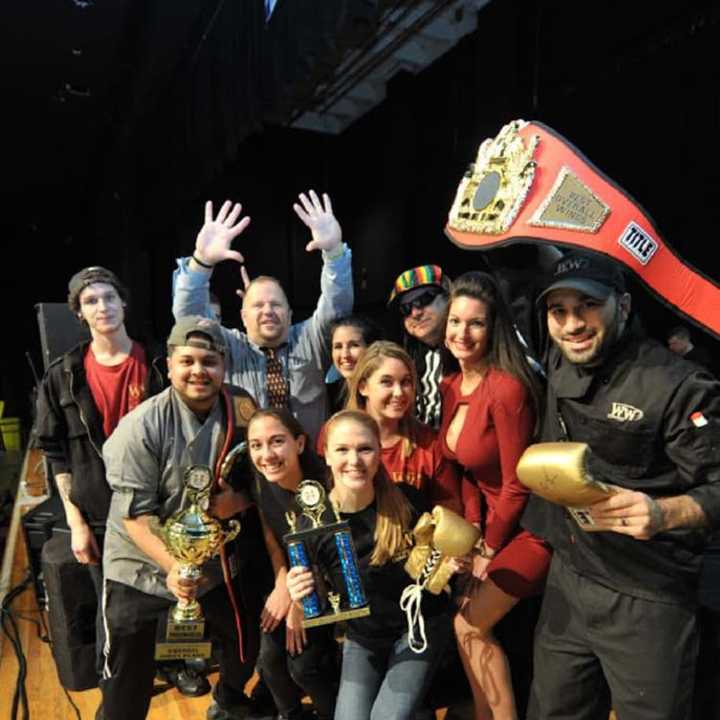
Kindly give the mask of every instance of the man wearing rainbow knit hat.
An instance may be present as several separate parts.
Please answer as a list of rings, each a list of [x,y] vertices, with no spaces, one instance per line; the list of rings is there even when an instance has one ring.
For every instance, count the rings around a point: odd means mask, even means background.
[[[445,318],[450,282],[438,265],[423,265],[405,271],[399,275],[394,284],[387,307],[397,307],[403,319],[403,344],[415,362],[418,379],[418,386],[416,398],[416,411],[418,420],[435,428],[439,426],[441,407],[439,387],[442,375],[440,350],[444,336]]]

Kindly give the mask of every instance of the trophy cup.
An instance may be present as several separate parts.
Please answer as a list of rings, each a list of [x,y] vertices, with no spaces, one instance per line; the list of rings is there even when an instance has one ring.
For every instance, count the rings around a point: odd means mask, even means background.
[[[192,465],[185,472],[187,507],[170,516],[160,529],[158,533],[163,540],[168,551],[181,565],[179,575],[184,578],[197,579],[202,575],[201,566],[208,560],[219,553],[222,546],[236,537],[241,528],[238,520],[229,520],[225,529],[222,523],[208,514],[212,476],[212,471],[208,466]],[[161,625],[155,651],[155,660],[181,660],[199,658],[208,659],[211,653],[211,642],[205,638],[205,625],[201,607],[197,599],[181,600],[169,611],[165,629]]]
[[[307,628],[369,615],[370,611],[360,576],[354,545],[348,523],[340,519],[337,508],[331,503],[335,521],[325,524],[322,517],[326,510],[326,493],[322,484],[312,480],[303,480],[298,487],[296,499],[304,517],[310,521],[311,528],[298,530],[298,519],[295,513],[289,511],[285,516],[292,532],[283,536],[291,566],[303,566],[312,570],[315,578],[315,590],[301,601],[304,615],[303,627]],[[323,580],[318,571],[318,553],[314,552],[320,539],[325,540],[329,535],[333,538],[332,547],[337,556],[341,572],[332,575],[328,572],[323,573],[329,580],[330,588]]]

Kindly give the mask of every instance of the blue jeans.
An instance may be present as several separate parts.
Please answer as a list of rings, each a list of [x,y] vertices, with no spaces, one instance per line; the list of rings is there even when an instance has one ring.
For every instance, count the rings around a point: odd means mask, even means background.
[[[427,620],[425,629],[429,647],[421,654],[417,654],[408,647],[406,632],[396,640],[378,640],[366,641],[362,644],[347,637],[343,645],[343,659],[339,693],[336,706],[335,720],[410,720],[423,699],[439,661],[452,636],[451,616],[444,614]]]

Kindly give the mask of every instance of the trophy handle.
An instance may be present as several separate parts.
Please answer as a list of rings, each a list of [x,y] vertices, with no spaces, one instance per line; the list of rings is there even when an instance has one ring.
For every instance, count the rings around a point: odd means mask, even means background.
[[[222,463],[220,471],[220,478],[225,481],[230,474],[239,456],[247,451],[247,442],[242,441],[228,452]]]
[[[235,539],[241,530],[241,524],[239,520],[233,519],[228,521],[227,527],[222,529],[220,533],[221,541],[220,546]]]

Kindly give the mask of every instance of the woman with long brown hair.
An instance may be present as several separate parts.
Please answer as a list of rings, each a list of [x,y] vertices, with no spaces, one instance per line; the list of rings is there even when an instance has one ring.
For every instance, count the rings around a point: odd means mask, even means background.
[[[378,341],[368,347],[357,362],[353,373],[348,382],[348,394],[346,409],[361,410],[369,414],[376,422],[380,431],[381,461],[388,475],[393,481],[411,485],[421,491],[430,505],[440,504],[461,513],[460,494],[460,481],[455,464],[444,459],[435,430],[417,420],[414,414],[417,380],[414,364],[406,351],[394,342]]]
[[[380,431],[375,421],[363,411],[345,410],[333,416],[325,427],[325,459],[330,470],[332,486],[330,499],[350,526],[365,592],[372,610],[370,615],[349,620],[343,651],[341,679],[335,714],[336,720],[368,720],[378,718],[409,720],[421,702],[439,660],[451,637],[450,603],[445,593],[438,597],[425,592],[422,603],[427,644],[423,652],[417,653],[410,649],[406,616],[400,606],[401,593],[412,582],[403,567],[410,548],[408,536],[421,512],[427,508],[418,492],[408,485],[391,483],[380,461]],[[316,582],[309,568],[295,567],[288,572],[288,589],[293,600],[298,602],[313,591]],[[316,552],[326,565],[337,564],[336,553],[331,552],[334,541],[331,536],[326,545],[320,544]]]
[[[445,344],[456,371],[443,379],[443,417],[440,433],[444,454],[464,467],[463,494],[465,518],[479,526],[484,534],[467,568],[471,578],[466,591],[467,600],[454,621],[458,646],[473,693],[476,720],[515,720],[517,716],[507,658],[493,634],[493,627],[520,599],[541,592],[551,555],[545,543],[518,526],[529,493],[516,476],[517,461],[534,433],[539,393],[537,379],[529,366],[495,279],[483,272],[468,272],[454,281],[449,300]]]
[[[291,529],[287,520],[288,511],[298,514],[302,511],[296,501],[296,491],[303,478],[322,482],[326,474],[324,464],[313,452],[306,434],[297,419],[286,408],[268,408],[255,411],[246,430],[250,458],[256,473],[252,496],[260,512],[265,541],[275,577],[274,587],[269,591],[261,616],[261,640],[259,662],[263,678],[279,711],[278,717],[284,720],[298,720],[305,716],[301,700],[305,693],[311,698],[318,720],[329,720],[333,717],[338,675],[336,646],[330,626],[307,629],[302,628],[302,611],[291,603],[286,584],[287,564],[283,538]]]

